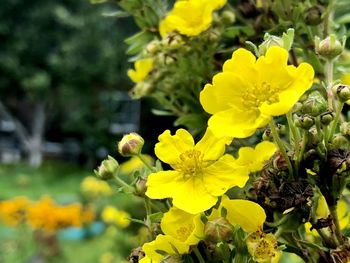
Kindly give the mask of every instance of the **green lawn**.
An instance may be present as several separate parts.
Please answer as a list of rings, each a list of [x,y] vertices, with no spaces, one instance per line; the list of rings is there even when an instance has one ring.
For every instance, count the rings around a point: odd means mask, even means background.
[[[93,171],[85,170],[78,167],[63,163],[49,162],[36,169],[25,164],[11,165],[0,165],[0,199],[9,199],[18,196],[26,196],[33,200],[37,200],[44,195],[49,195],[59,203],[66,203],[75,202],[81,200],[80,188],[80,184],[84,177],[93,175]],[[51,262],[78,263],[99,263],[102,256],[109,252],[113,252],[114,260],[110,262],[102,262],[105,263],[120,262],[127,257],[133,245],[131,241],[132,232],[134,231],[133,226],[126,231],[122,230],[118,230],[117,235],[113,236],[107,231],[99,235],[83,240],[65,240],[60,242],[61,248],[63,252],[63,258],[54,260]],[[30,232],[25,233],[26,230],[15,230],[12,234],[8,234],[8,229],[0,226],[0,263],[24,263],[35,254],[36,249],[36,245]],[[135,203],[135,199],[127,195],[120,193],[116,193],[115,195],[103,201],[102,204],[110,204],[115,205],[119,208],[126,209],[130,211]]]

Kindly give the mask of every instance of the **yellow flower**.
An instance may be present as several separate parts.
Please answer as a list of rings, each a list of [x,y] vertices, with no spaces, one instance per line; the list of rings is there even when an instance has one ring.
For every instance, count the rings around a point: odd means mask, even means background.
[[[222,198],[220,205],[218,209],[213,209],[211,214],[208,219],[211,220],[221,216],[221,212],[222,208],[225,208],[227,212],[226,218],[230,224],[235,225],[239,225],[246,232],[251,232],[258,231],[262,230],[263,225],[266,219],[266,215],[264,209],[258,204],[248,200],[242,200],[238,199],[230,200],[225,194]]]
[[[24,197],[17,197],[15,198],[10,200],[6,200],[0,201],[0,221],[9,226],[16,226],[21,223],[25,222],[25,215],[27,207],[29,206],[31,202],[28,198]]]
[[[204,225],[201,219],[201,215],[199,214],[193,215],[179,209],[172,207],[168,212],[164,214],[161,223],[161,229],[165,235],[158,235],[155,241],[150,242],[143,245],[143,251],[145,252],[146,256],[144,260],[139,262],[147,263],[145,262],[158,262],[163,259],[164,255],[158,253],[159,250],[166,252],[167,255],[175,255],[178,253],[171,247],[174,246],[181,255],[188,252],[191,245],[196,245],[200,240],[204,238]]]
[[[278,263],[281,255],[281,251],[278,251],[278,246],[276,238],[272,233],[266,234],[262,232],[258,231],[256,231],[248,236],[247,239],[247,244],[248,250],[250,254],[256,262],[261,263]]]
[[[86,177],[85,177],[80,186],[83,193],[91,197],[95,198],[101,196],[110,196],[113,192],[112,188],[109,186],[107,182],[103,181],[100,180],[92,176],[88,176]]]
[[[138,83],[144,81],[145,79],[152,70],[153,68],[153,59],[147,58],[149,59],[143,59],[137,60],[134,64],[135,70],[131,69],[130,68],[127,72],[127,74],[133,82]]]
[[[189,246],[186,244],[169,235],[158,235],[155,240],[148,243],[145,243],[142,248],[146,255],[146,256],[139,261],[139,263],[159,263],[164,258],[163,254],[170,255],[185,254],[189,252]],[[157,253],[161,251],[163,253],[161,254]]]
[[[220,8],[226,3],[226,0],[189,0],[187,1],[177,1],[174,6],[173,10],[162,20],[159,26],[159,29],[161,36],[165,36],[166,34],[171,32],[176,31],[184,35],[191,36],[195,36],[208,29],[212,22],[213,18],[212,12]]]
[[[255,172],[259,171],[263,168],[265,164],[271,157],[275,152],[277,149],[276,145],[274,143],[266,141],[264,141],[256,145],[255,149],[250,147],[241,147],[239,150],[239,157],[237,160],[237,164],[244,166],[247,166],[250,172]]]
[[[119,210],[112,206],[106,206],[103,210],[101,216],[104,222],[111,224],[114,224],[120,227],[124,228],[128,226],[129,226],[130,222],[129,217],[130,219],[130,215],[127,212]]]
[[[67,227],[74,226],[78,227],[84,223],[89,222],[93,220],[93,216],[86,217],[85,211],[83,209],[81,205],[77,203],[68,205],[62,206],[55,204],[53,200],[49,197],[43,197],[42,199],[34,203],[27,208],[27,219],[29,224],[35,229],[40,229],[49,232],[53,232]]]
[[[232,140],[225,138],[218,139],[208,130],[200,141],[195,145],[192,137],[190,133],[183,129],[178,129],[175,135],[171,135],[168,129],[159,136],[159,141],[155,147],[155,153],[160,160],[170,165],[175,170],[167,171],[162,171],[150,174],[147,180],[147,188],[146,195],[152,199],[173,198],[173,205],[178,208],[192,214],[197,214],[210,208],[217,202],[218,196],[222,195],[229,189],[234,186],[243,187],[248,179],[248,168],[236,165],[236,161],[230,154],[224,154],[226,144]]]
[[[303,94],[313,83],[314,70],[308,63],[302,63],[297,67],[291,65],[287,65],[288,53],[285,49],[275,46],[268,49],[265,56],[261,56],[257,60],[251,52],[241,48],[234,52],[231,59],[225,62],[223,68],[223,72],[219,73],[213,77],[213,84],[207,84],[204,88],[200,95],[200,101],[203,107],[208,113],[213,114],[209,120],[208,125],[216,136],[230,136],[238,138],[243,138],[251,136],[257,129],[266,126],[271,120],[273,116],[278,116],[287,113]]]
[[[187,213],[179,209],[172,207],[168,212],[164,214],[161,223],[161,228],[164,234],[169,235],[184,243],[188,245],[193,245],[197,244],[204,236],[204,225],[201,219],[201,215],[199,214],[195,215]]]
[[[145,167],[145,165],[137,156],[133,156],[127,161],[123,162],[120,166],[120,172],[124,174],[129,174],[136,170],[137,170],[141,169]],[[150,155],[142,155],[149,165],[153,165],[154,160],[153,159]]]

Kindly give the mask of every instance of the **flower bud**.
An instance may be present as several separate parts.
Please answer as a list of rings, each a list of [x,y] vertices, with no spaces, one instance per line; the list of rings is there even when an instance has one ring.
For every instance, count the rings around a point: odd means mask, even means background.
[[[230,25],[234,23],[236,19],[234,12],[233,12],[229,10],[226,10],[221,13],[221,22],[225,25]]]
[[[332,90],[335,95],[341,102],[345,102],[350,99],[350,87],[347,85],[342,84],[338,84],[333,87]]]
[[[176,49],[183,46],[183,40],[181,35],[177,33],[169,33],[162,39],[162,43],[165,48],[172,49]]]
[[[158,52],[160,48],[160,42],[158,40],[154,40],[152,41],[146,46],[145,50],[147,54],[151,54],[152,55]]]
[[[334,119],[334,113],[329,111],[327,112],[326,112],[322,114],[321,113],[320,119],[321,123],[326,126],[330,124]]]
[[[149,95],[154,91],[155,87],[155,86],[148,82],[138,82],[135,87],[131,90],[129,94],[130,96],[131,97],[135,99],[139,99],[141,98]]]
[[[228,240],[232,237],[233,233],[232,227],[230,223],[223,217],[218,217],[220,218],[215,218],[206,222],[204,229],[204,232],[206,237],[209,241],[217,243],[219,242],[223,242]]]
[[[147,185],[146,187],[147,180],[143,178],[139,177],[141,178],[138,178],[135,184],[135,195],[140,196],[144,196],[145,193],[147,189]]]
[[[267,32],[264,36],[264,42],[260,45],[259,46],[259,53],[263,55],[264,54],[265,54],[268,49],[273,46],[278,46],[283,48],[287,50],[287,51],[291,48],[294,38],[294,29],[289,29],[288,28],[287,33],[283,33],[282,37],[275,36],[268,33]]]
[[[322,15],[324,11],[324,7],[320,5],[315,5],[305,10],[304,16],[304,20],[307,25],[311,25],[314,26],[318,25],[323,21],[322,19]]]
[[[273,137],[271,133],[271,129],[269,127],[267,128],[266,128],[262,136],[262,139],[265,141],[273,141]]]
[[[144,140],[141,136],[136,133],[129,133],[131,134],[124,135],[122,139],[118,144],[118,150],[121,155],[125,157],[131,156],[133,155],[137,155],[141,153],[142,148],[144,144]]]
[[[333,138],[331,143],[334,149],[342,149],[347,150],[348,148],[348,147],[349,142],[346,137],[340,134],[336,134]]]
[[[340,125],[340,130],[341,134],[348,136],[350,135],[350,122],[345,122]]]
[[[318,133],[316,128],[314,126],[312,129],[311,127],[307,133],[308,141],[308,143],[315,146],[319,144],[322,140],[323,139],[323,135]]]
[[[345,42],[343,40],[343,44],[338,40],[337,40],[335,35],[331,34],[330,36],[321,41],[320,38],[316,37],[315,40],[315,50],[317,54],[325,58],[325,59],[329,59],[331,60],[335,58],[340,55],[343,51]]]
[[[256,262],[262,263],[266,263],[279,262],[275,260],[280,256],[280,252],[278,250],[278,245],[277,241],[275,237],[272,233],[266,234],[262,232],[258,231],[253,233],[248,236],[246,241],[248,250],[250,254]]]
[[[301,116],[297,119],[295,123],[296,125],[297,126],[307,130],[311,128],[314,124],[315,122],[314,118],[308,115],[305,115]]]
[[[302,104],[301,112],[304,114],[307,114],[311,116],[315,117],[319,115],[327,110],[327,102],[319,92],[312,92],[309,96]]]
[[[98,178],[103,180],[107,180],[113,178],[113,177],[118,170],[119,166],[118,162],[112,157],[108,155],[108,159],[102,161],[101,165],[99,166],[97,170],[94,170],[95,173]]]

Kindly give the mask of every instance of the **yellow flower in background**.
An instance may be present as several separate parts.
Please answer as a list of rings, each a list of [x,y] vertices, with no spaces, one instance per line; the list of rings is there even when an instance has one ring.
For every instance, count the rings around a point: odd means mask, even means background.
[[[208,130],[200,141],[195,145],[194,141],[190,133],[183,129],[178,129],[175,135],[171,135],[168,129],[159,136],[159,141],[155,147],[155,153],[160,160],[170,165],[175,170],[166,171],[162,171],[150,174],[147,180],[147,189],[146,194],[149,198],[154,199],[173,198],[173,206],[192,214],[197,214],[211,208],[217,201],[219,196],[223,195],[227,190],[234,186],[243,187],[248,179],[249,173],[247,167],[238,166],[235,159],[230,154],[224,154],[226,145],[231,142],[231,139],[225,138],[218,139]]]
[[[164,214],[161,223],[161,228],[164,234],[169,235],[184,243],[188,245],[194,245],[198,243],[204,236],[204,225],[201,219],[201,215],[199,214],[195,215],[187,213],[179,209],[172,207],[168,212]]]
[[[349,223],[349,219],[348,207],[347,203],[343,200],[339,200],[338,203],[337,208],[337,212],[339,221],[340,229],[343,230],[347,228]],[[318,200],[318,203],[316,211],[316,215],[317,219],[326,218],[330,215],[330,214],[327,203],[324,197],[324,196],[321,195]],[[304,224],[306,233],[312,233],[313,236],[318,236],[318,232],[314,229],[310,230],[312,226],[313,225],[309,222],[308,222]]]
[[[244,138],[252,135],[259,128],[265,127],[271,120],[273,116],[279,116],[288,112],[299,99],[302,95],[313,84],[314,71],[311,65],[302,62],[298,67],[291,65],[287,65],[288,57],[288,52],[282,48],[275,46],[268,49],[265,56],[261,56],[257,60],[254,55],[246,49],[240,48],[234,52],[231,59],[226,61],[223,67],[223,72],[216,74],[213,78],[213,84],[207,84],[200,94],[200,101],[206,112],[213,114],[208,121],[208,126],[216,136],[231,136],[235,138]]]
[[[17,197],[15,198],[10,200],[6,200],[0,201],[0,221],[9,226],[16,226],[19,224],[24,222],[26,218],[25,217],[26,210],[28,206],[29,206],[31,202],[28,198],[24,197]]]
[[[132,156],[129,160],[124,162],[121,164],[120,165],[120,172],[124,174],[129,174],[136,170],[139,170],[145,167],[145,164],[136,156]],[[143,157],[146,161],[148,164],[152,166],[154,162],[153,158],[149,155],[144,154]]]
[[[94,198],[102,196],[110,196],[113,192],[112,188],[109,186],[107,182],[103,181],[100,180],[92,176],[88,176],[83,179],[80,186],[83,193],[89,196]]]
[[[246,232],[251,232],[258,231],[262,230],[263,225],[266,219],[266,214],[263,208],[258,204],[248,200],[235,199],[231,200],[225,195],[222,198],[220,205],[218,209],[213,209],[211,214],[208,219],[211,220],[215,218],[221,217],[221,212],[222,208],[225,208],[227,212],[226,218],[230,224],[235,225],[240,225],[242,229]]]
[[[186,243],[181,242],[169,235],[161,235],[161,234],[156,237],[156,239],[150,242],[146,243],[142,246],[142,249],[146,255],[146,256],[139,261],[139,263],[159,263],[164,257],[165,256],[157,252],[161,252],[167,255],[170,255],[185,254],[189,252],[189,247]]]
[[[49,232],[54,232],[61,229],[72,226],[79,227],[84,223],[91,222],[94,217],[90,216],[87,217],[83,208],[80,203],[76,203],[62,206],[55,204],[53,200],[49,197],[43,197],[43,198],[29,206],[27,209],[27,220],[29,224],[32,228],[37,229],[43,230]]]
[[[119,210],[116,208],[112,206],[106,206],[103,210],[101,214],[101,216],[104,222],[111,224],[114,224],[122,228],[126,228],[127,227],[130,225],[130,219],[129,221],[130,216],[127,212]]]
[[[127,72],[127,74],[133,82],[138,83],[144,81],[151,71],[152,71],[153,67],[153,59],[147,58],[148,59],[143,59],[137,60],[134,64],[135,70],[131,69],[130,68]]]
[[[168,33],[176,31],[184,35],[190,36],[194,36],[198,35],[209,28],[212,22],[213,18],[213,12],[217,9],[221,8],[226,2],[226,0],[190,0],[186,1],[177,1],[174,6],[171,12],[160,22],[159,28],[160,34],[164,37]]]
[[[276,145],[274,143],[266,141],[260,142],[262,143],[257,144],[255,148],[249,147],[241,147],[238,152],[239,156],[237,160],[237,164],[244,166],[247,166],[250,172],[256,172],[262,170],[265,164],[272,156],[276,151],[277,149]]]

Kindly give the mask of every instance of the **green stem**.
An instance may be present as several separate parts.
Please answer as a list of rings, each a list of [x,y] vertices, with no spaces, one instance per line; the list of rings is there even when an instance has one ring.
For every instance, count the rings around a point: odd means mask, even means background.
[[[289,173],[289,177],[292,178],[293,176],[293,170],[292,165],[286,151],[286,149],[276,129],[275,124],[273,120],[271,120],[270,125],[271,130],[274,140],[278,146],[287,164]]]
[[[152,212],[150,200],[148,197],[146,197],[144,198],[145,202],[145,206],[147,217],[148,219],[149,215],[151,215],[152,213]]]
[[[114,175],[113,179],[114,177],[114,179],[117,183],[118,184],[122,187],[123,187],[127,189],[131,192],[135,191],[134,190],[134,188],[132,187],[119,177],[115,175]]]
[[[193,250],[197,258],[200,263],[205,263],[205,261],[202,256],[197,247],[194,247]]]
[[[332,91],[333,81],[333,60],[327,60],[325,66],[325,73],[326,81],[327,89],[326,87],[327,97],[328,107],[330,111],[332,111],[334,107],[333,106],[333,95]]]
[[[301,149],[299,153],[299,155],[297,161],[297,169],[299,169],[299,165],[302,160],[306,147],[307,143],[307,131],[305,130],[303,130],[303,135]]]
[[[332,205],[334,206],[329,206],[329,210],[332,217],[333,222],[335,227],[335,234],[338,241],[340,245],[344,244],[344,240],[341,231],[338,217],[337,210],[337,205]]]
[[[151,172],[156,172],[155,168],[150,165],[147,161],[142,154],[138,154],[137,156],[145,165]]]
[[[336,112],[335,118],[332,123],[330,132],[329,134],[329,138],[328,136],[327,141],[331,140],[335,132],[337,125],[339,121],[340,116],[344,105],[344,102],[341,102],[338,106]]]
[[[292,116],[292,112],[290,111],[289,111],[286,116],[287,116],[288,125],[292,135],[294,141],[295,155],[296,156],[297,156],[300,148],[299,143],[299,141],[300,139],[295,126],[293,120]]]

